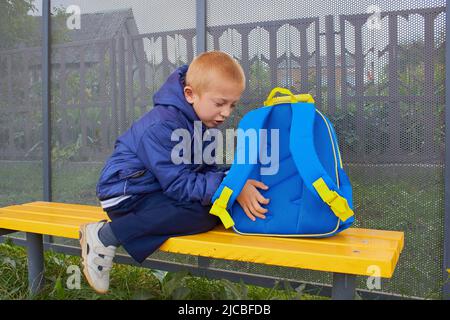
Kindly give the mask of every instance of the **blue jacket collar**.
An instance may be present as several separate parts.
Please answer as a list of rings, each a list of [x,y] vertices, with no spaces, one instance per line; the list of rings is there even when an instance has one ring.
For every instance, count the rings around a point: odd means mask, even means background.
[[[159,90],[155,93],[153,97],[153,101],[154,105],[168,105],[173,106],[177,108],[191,121],[200,121],[193,107],[186,99],[184,95],[185,78],[188,69],[188,65],[183,65],[175,70],[168,78]]]

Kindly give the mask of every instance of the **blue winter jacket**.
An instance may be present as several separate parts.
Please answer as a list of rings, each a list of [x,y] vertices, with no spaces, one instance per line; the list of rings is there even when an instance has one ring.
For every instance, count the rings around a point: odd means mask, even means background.
[[[173,72],[153,97],[154,107],[133,124],[127,131],[117,138],[113,153],[107,161],[102,171],[96,188],[97,196],[100,201],[119,196],[146,193],[150,193],[161,190],[169,197],[181,201],[199,201],[204,205],[210,204],[212,196],[225,176],[224,171],[228,168],[215,165],[201,164],[174,164],[171,160],[172,148],[181,141],[171,141],[172,132],[179,128],[186,128],[194,138],[194,121],[200,121],[193,108],[186,100],[183,92],[185,77],[188,67],[184,65]],[[202,135],[205,131],[206,127],[202,124]],[[194,143],[190,154],[194,155]],[[208,143],[204,143],[202,147],[204,149]]]

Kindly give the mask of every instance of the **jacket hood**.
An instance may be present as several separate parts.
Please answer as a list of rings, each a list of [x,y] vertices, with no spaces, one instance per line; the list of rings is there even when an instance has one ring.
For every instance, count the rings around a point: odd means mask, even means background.
[[[153,99],[154,106],[159,105],[168,105],[173,106],[180,110],[189,120],[194,121],[198,121],[200,120],[194,110],[192,105],[188,103],[184,95],[185,78],[188,69],[188,65],[183,65],[175,70],[168,78],[158,91],[154,94]]]

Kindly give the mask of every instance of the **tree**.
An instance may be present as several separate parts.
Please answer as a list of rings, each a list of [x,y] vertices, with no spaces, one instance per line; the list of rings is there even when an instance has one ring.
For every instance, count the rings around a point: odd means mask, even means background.
[[[249,91],[257,95],[254,97],[256,100],[261,99],[261,96],[269,92],[270,92],[270,72],[269,67],[258,59],[253,63],[251,64],[249,73],[249,84],[250,86]]]
[[[0,51],[10,49],[26,47],[41,47],[42,41],[41,22],[42,16],[34,16],[30,14],[37,12],[38,10],[34,3],[36,0],[0,0]],[[68,30],[65,26],[68,15],[65,8],[61,7],[54,7],[52,10],[52,27],[51,38],[52,44],[64,43],[66,41]]]
[[[34,4],[34,0],[1,0],[0,5],[0,49],[9,49],[21,46],[31,47],[39,45],[41,39],[35,37],[36,33],[32,31],[39,27],[39,21],[28,13],[38,11]]]

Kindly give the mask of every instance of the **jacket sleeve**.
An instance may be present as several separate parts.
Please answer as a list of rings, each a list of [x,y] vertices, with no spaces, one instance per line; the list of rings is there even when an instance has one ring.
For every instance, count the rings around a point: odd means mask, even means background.
[[[224,173],[229,170],[230,170],[231,166],[232,165],[223,165],[211,164],[207,164],[202,171],[203,172],[209,172],[207,171],[214,172],[224,172]]]
[[[154,124],[146,130],[137,148],[137,154],[146,167],[152,171],[162,187],[164,194],[174,199],[181,201],[200,201],[202,205],[210,205],[212,197],[225,175],[224,171],[193,172],[190,164],[175,164],[171,159],[171,153],[173,149],[180,141],[171,141],[172,132],[177,129],[177,124],[165,121],[167,122]]]

